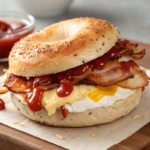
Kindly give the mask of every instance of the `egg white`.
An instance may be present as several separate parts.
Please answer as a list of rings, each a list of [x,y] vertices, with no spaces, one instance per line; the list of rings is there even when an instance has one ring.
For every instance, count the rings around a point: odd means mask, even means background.
[[[70,112],[75,113],[79,113],[85,111],[89,109],[94,109],[100,107],[107,107],[112,105],[116,102],[115,101],[119,100],[123,100],[127,98],[129,96],[135,93],[136,90],[121,88],[122,87],[118,87],[117,91],[114,96],[105,96],[102,98],[97,102],[95,102],[88,97],[88,95],[85,99],[78,101],[76,101],[72,104],[66,104],[65,107]]]

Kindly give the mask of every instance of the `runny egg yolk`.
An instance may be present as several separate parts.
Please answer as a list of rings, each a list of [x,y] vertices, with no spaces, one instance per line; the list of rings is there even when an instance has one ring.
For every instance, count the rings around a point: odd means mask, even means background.
[[[102,99],[100,98],[103,98],[105,96],[114,96],[117,91],[118,87],[117,85],[111,85],[113,86],[103,87],[99,86],[95,88],[97,89],[93,91],[88,94],[88,97],[95,102],[99,102],[98,101]]]

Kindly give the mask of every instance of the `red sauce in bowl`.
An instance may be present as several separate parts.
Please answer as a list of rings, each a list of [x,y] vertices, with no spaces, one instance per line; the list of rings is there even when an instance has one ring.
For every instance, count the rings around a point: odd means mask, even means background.
[[[27,24],[26,24],[22,22],[14,21],[10,20],[12,21],[7,20],[7,21],[0,20],[0,58],[7,58],[12,47],[13,47],[14,43],[18,41],[19,39],[24,37],[33,32],[34,28],[35,27],[30,28],[26,28]]]

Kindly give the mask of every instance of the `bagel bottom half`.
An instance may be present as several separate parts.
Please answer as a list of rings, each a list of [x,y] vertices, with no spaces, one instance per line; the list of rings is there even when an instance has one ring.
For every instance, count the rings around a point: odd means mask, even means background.
[[[40,111],[36,112],[31,111],[28,106],[24,104],[19,100],[15,97],[13,93],[11,93],[11,98],[14,105],[22,114],[31,119],[38,122],[48,125],[52,126],[67,127],[82,127],[95,125],[107,123],[111,122],[121,117],[126,115],[134,109],[138,104],[140,100],[141,94],[141,89],[137,89],[136,92],[125,99],[123,100],[118,100],[111,106],[105,107],[107,108],[101,107],[95,109],[87,110],[83,112],[79,113],[72,113],[68,112],[68,116],[64,119],[63,117],[60,109],[56,109],[58,110],[53,115],[49,116],[45,108],[42,108]]]

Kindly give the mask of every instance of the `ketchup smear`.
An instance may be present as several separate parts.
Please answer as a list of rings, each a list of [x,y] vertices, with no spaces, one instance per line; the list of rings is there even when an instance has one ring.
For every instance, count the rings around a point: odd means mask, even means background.
[[[4,110],[5,109],[5,105],[4,101],[0,98],[0,110]]]
[[[142,87],[142,93],[145,89],[145,87]]]
[[[44,90],[43,90],[39,88],[34,88],[33,91],[32,91],[28,93],[27,92],[27,96],[26,101],[30,109],[34,112],[41,110],[42,106],[41,101],[42,101],[42,97]]]
[[[12,47],[13,47],[14,43],[18,41],[19,39],[24,37],[29,34],[33,32],[34,28],[34,27],[30,29],[26,29],[19,31],[19,29],[25,28],[26,24],[22,22],[13,21],[9,21],[9,19],[6,23],[6,21],[0,21],[0,58],[7,58]],[[14,32],[15,31],[17,32]]]
[[[66,118],[68,114],[68,110],[64,108],[66,107],[62,106],[59,108],[61,108],[62,114],[64,118]]]

